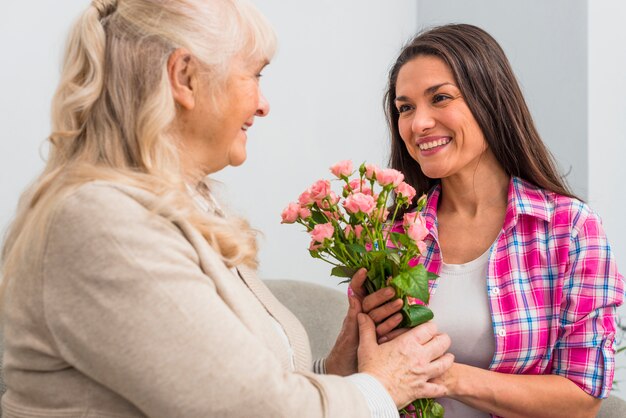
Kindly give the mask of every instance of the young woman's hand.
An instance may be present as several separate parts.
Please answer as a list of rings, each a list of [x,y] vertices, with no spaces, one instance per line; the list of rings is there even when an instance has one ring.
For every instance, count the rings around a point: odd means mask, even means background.
[[[350,286],[354,295],[359,298],[364,313],[368,314],[376,325],[376,332],[379,343],[389,341],[408,331],[408,328],[397,328],[402,321],[402,315],[400,312],[403,305],[403,301],[395,296],[395,290],[391,287],[385,287],[369,295],[368,296],[363,286],[364,280],[360,281],[352,279]]]

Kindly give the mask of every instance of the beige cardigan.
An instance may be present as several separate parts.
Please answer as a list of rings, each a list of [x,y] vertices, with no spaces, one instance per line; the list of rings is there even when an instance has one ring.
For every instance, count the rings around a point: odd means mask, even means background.
[[[18,277],[7,290],[4,318],[5,345],[4,370],[8,391],[1,401],[4,417],[240,417],[369,417],[365,399],[354,385],[341,377],[316,375],[310,371],[311,356],[308,339],[302,326],[253,273],[241,268],[241,279],[228,269],[196,229],[184,221],[168,221],[166,207],[150,213],[156,200],[153,194],[135,188],[97,181],[83,186],[61,202],[46,233],[43,257],[32,256],[20,268]],[[289,355],[269,315],[273,316],[284,328],[295,354],[296,371],[291,373]]]

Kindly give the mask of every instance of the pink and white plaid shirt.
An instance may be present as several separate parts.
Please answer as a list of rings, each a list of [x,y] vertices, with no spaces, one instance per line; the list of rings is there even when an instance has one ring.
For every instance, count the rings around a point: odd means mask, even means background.
[[[614,370],[614,340],[616,329],[616,307],[622,304],[624,294],[623,277],[618,273],[615,261],[598,216],[585,204],[577,200],[540,189],[518,178],[512,178],[509,188],[507,210],[503,228],[490,251],[486,287],[489,297],[495,341],[495,352],[489,370],[513,374],[556,374],[568,378],[593,397],[606,398],[612,386]],[[431,272],[439,274],[442,263],[438,240],[436,211],[440,194],[440,185],[430,192],[424,213],[429,235],[426,239],[427,251],[419,260]],[[435,280],[431,285],[431,296],[438,285]]]

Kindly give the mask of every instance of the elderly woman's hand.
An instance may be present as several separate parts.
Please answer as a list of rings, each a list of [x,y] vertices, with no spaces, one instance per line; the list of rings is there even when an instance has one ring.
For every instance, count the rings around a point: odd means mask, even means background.
[[[435,380],[448,371],[453,364],[454,356],[446,352],[451,344],[450,338],[445,334],[438,333],[436,326],[432,321],[408,330],[390,342],[379,345],[376,340],[376,336],[374,323],[368,315],[359,314],[358,318],[360,337],[360,344],[358,350],[358,366],[359,372],[370,374],[379,380],[385,387],[393,399],[399,409],[416,399],[421,398],[435,398],[447,395],[447,387]]]
[[[362,298],[361,293],[354,292],[354,287],[361,289],[367,277],[367,271],[361,268],[353,277],[351,281],[351,286],[353,289],[353,294],[349,296],[349,308],[345,318],[340,332],[334,346],[326,359],[326,372],[329,374],[334,374],[346,376],[357,372],[357,351],[359,343],[359,332],[357,319],[357,315],[362,312]]]

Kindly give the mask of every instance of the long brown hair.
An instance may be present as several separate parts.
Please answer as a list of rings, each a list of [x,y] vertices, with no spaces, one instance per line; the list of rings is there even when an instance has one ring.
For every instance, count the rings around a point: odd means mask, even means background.
[[[397,76],[404,64],[419,56],[434,56],[443,60],[451,70],[464,99],[482,131],[489,147],[508,175],[518,177],[544,189],[567,196],[576,198],[558,172],[554,158],[540,138],[509,62],[500,46],[493,37],[478,27],[466,24],[449,24],[421,32],[403,48],[389,74],[388,87],[384,100],[385,111],[391,134],[391,145],[390,166],[404,173],[407,182],[413,186],[419,194],[426,193],[441,180],[428,178],[423,174],[419,165],[409,154],[399,132],[398,125],[399,114],[395,105]]]

